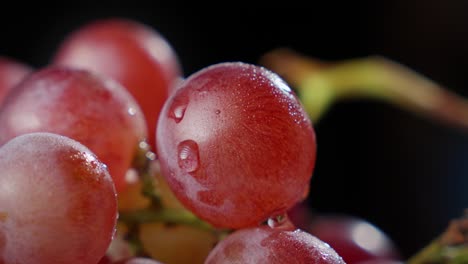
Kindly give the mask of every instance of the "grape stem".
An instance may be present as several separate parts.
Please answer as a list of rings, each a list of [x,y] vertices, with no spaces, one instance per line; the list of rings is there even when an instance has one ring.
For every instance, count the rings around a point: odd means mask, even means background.
[[[143,184],[141,191],[144,196],[151,200],[151,204],[147,208],[128,212],[119,212],[119,221],[125,223],[129,226],[137,226],[142,223],[155,222],[161,222],[171,224],[179,224],[188,225],[222,234],[225,231],[216,229],[206,222],[200,219],[190,212],[190,211],[182,209],[175,209],[165,208],[163,205],[156,187],[156,180],[154,175],[159,169],[159,164],[154,153],[150,150],[150,146],[144,142],[140,142],[132,167],[136,170]]]
[[[143,141],[139,144],[132,166],[137,172],[142,182],[142,194],[146,197],[151,201],[151,207],[155,209],[162,208],[162,203],[160,198],[158,194],[156,193],[154,172],[154,161],[156,156],[150,149],[150,145]]]
[[[143,141],[139,145],[136,151],[135,157],[133,161],[132,167],[137,173],[142,183],[141,192],[144,196],[150,200],[150,205],[143,209],[128,211],[120,211],[118,221],[126,226],[128,230],[125,235],[125,239],[132,249],[135,256],[147,256],[139,237],[139,229],[141,224],[158,222],[171,225],[187,225],[211,232],[216,235],[217,239],[221,239],[231,231],[218,229],[197,217],[189,211],[184,209],[173,209],[164,207],[157,188],[155,173],[159,173],[159,165],[155,153],[151,151],[149,145]]]
[[[314,122],[318,122],[333,103],[346,99],[376,99],[384,101],[417,114],[468,130],[468,100],[448,90],[429,79],[404,66],[383,57],[375,56],[353,59],[336,62],[326,62],[305,56],[289,49],[282,48],[270,51],[260,58],[260,64],[282,76],[297,92],[306,110]]]
[[[131,212],[123,212],[119,214],[119,220],[125,223],[133,223],[137,224],[153,222],[162,222],[170,224],[180,224],[194,226],[194,227],[210,231],[216,230],[212,226],[196,217],[191,213],[185,210],[163,208],[159,210],[154,210],[150,208],[148,209],[144,209],[138,210]]]
[[[408,264],[442,264],[446,263],[457,264],[468,263],[468,208],[462,217],[452,220],[445,231],[437,238],[407,261]]]

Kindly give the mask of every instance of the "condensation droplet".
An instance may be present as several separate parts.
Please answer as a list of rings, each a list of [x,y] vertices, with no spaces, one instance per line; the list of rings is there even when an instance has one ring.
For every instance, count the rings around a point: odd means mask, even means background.
[[[221,112],[218,108],[215,112],[216,115],[219,115]]]
[[[280,214],[282,215],[278,215],[268,218],[267,223],[268,226],[272,228],[286,227],[290,227],[292,224],[288,218],[286,214]]]
[[[152,152],[147,152],[145,155],[146,158],[152,161],[155,160],[156,160],[156,154]]]
[[[128,107],[128,114],[132,116],[134,116],[136,114],[136,110],[135,109],[130,107],[129,109]]]
[[[185,106],[179,106],[175,108],[173,112],[173,116],[176,122],[178,123],[182,120],[185,113],[185,108],[186,110]]]
[[[168,114],[170,118],[174,119],[176,123],[179,123],[184,117],[186,109],[187,109],[188,101],[186,97],[180,97],[173,101]]]
[[[194,172],[198,169],[200,164],[199,157],[199,150],[198,145],[195,141],[191,140],[186,140],[178,144],[178,163],[179,167],[189,173]]]

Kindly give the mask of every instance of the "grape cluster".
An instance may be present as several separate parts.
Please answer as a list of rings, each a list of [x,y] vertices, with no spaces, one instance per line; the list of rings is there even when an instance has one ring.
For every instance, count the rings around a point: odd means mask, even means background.
[[[78,29],[65,39],[49,65],[37,70],[7,58],[0,61],[0,264],[55,263],[103,264],[108,263],[142,264],[159,263],[346,263],[344,259],[330,245],[289,219],[287,214],[307,197],[316,158],[316,140],[313,126],[298,97],[277,74],[263,67],[243,62],[224,62],[208,66],[187,77],[183,76],[179,59],[167,40],[148,26],[126,19],[106,19],[92,22]]]

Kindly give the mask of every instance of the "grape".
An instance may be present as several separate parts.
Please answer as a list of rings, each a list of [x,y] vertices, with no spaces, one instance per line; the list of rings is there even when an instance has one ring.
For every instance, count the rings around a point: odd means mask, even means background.
[[[361,262],[356,263],[358,264],[404,264],[404,262],[394,260],[384,259],[370,259],[372,260],[368,260]]]
[[[111,259],[107,256],[105,256],[97,263],[100,264],[112,264],[112,263]]]
[[[329,244],[339,253],[348,264],[359,263],[363,261],[372,260],[378,261],[383,259],[396,260],[400,259],[401,255],[394,243],[382,230],[367,221],[357,217],[341,214],[318,214],[312,218],[307,231]]]
[[[4,99],[4,98],[9,91],[14,86],[29,73],[32,72],[32,68],[25,64],[7,57],[0,57],[0,105]]]
[[[315,162],[316,146],[314,130],[308,117],[296,96],[283,80],[276,74],[262,67],[240,62],[228,62],[216,64],[203,69],[186,79],[172,96],[167,100],[159,119],[157,134],[157,152],[161,166],[161,172],[181,203],[198,216],[217,227],[238,228],[257,225],[271,216],[282,213],[307,196],[310,180]]]
[[[87,148],[78,142],[63,136],[47,133],[32,133],[16,137],[4,145],[0,149],[0,263],[69,264],[82,264],[97,263],[104,255],[114,233],[117,215],[116,193],[114,185],[105,165]]]
[[[121,261],[114,262],[114,264],[162,264],[161,262],[148,258],[136,257],[125,260],[121,260]]]
[[[168,41],[160,34],[150,27],[131,20],[116,18],[110,18],[91,22],[79,28],[68,36],[59,47],[55,56],[53,63],[61,65],[65,65],[87,69],[106,75],[118,81],[130,91],[140,105],[145,116],[148,127],[149,144],[154,147],[154,140],[158,115],[172,87],[181,75],[181,69],[179,61],[175,52]]]
[[[119,193],[125,186],[125,175],[132,162],[139,144],[146,138],[146,129],[144,118],[138,105],[127,91],[117,83],[109,79],[101,78],[87,71],[57,67],[46,67],[33,73],[23,80],[9,95],[0,109],[0,145],[18,135],[31,132],[48,132],[60,134],[74,139],[91,149],[108,168]]]
[[[231,234],[220,242],[217,245],[209,255],[205,263],[208,264],[227,264],[231,263],[254,264],[281,264],[285,263],[306,264],[343,264],[345,263],[339,255],[327,244],[308,233],[299,229],[293,230],[287,230],[280,228],[272,228],[265,226],[238,230]]]
[[[217,239],[214,233],[203,229],[186,225],[175,225],[160,223],[143,223],[140,227],[139,237],[145,252],[154,259],[157,259],[167,264],[184,264],[188,263],[195,264],[202,264],[216,243]]]

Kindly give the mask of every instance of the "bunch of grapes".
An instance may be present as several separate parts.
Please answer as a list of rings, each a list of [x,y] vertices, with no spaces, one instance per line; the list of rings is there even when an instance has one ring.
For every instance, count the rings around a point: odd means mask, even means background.
[[[170,263],[355,263],[384,256],[371,254],[353,261],[332,246],[332,241],[321,240],[310,224],[301,225],[290,213],[307,198],[316,158],[316,140],[313,126],[298,97],[277,74],[261,66],[240,62],[224,62],[208,66],[186,77],[182,73],[179,59],[167,40],[153,29],[134,21],[119,19],[108,19],[89,23],[71,34],[59,48],[49,64],[37,70],[10,59],[0,60],[0,264],[123,263],[131,264]],[[389,253],[384,258],[398,259]]]

